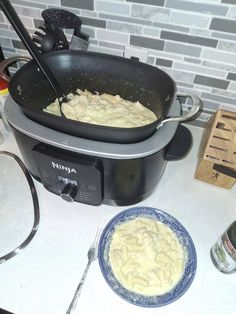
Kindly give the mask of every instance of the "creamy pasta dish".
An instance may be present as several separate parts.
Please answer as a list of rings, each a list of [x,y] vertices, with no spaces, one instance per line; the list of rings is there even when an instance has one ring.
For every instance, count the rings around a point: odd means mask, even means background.
[[[185,262],[185,254],[182,246],[174,232],[167,226],[161,222],[147,217],[138,217],[121,224],[117,226],[111,240],[109,252],[109,261],[114,275],[124,288],[134,292],[148,296],[153,296],[162,295],[171,290],[178,282],[181,278],[183,273]]]
[[[69,100],[68,102],[62,104],[62,110],[66,118],[88,123],[107,126],[118,127],[127,127],[125,128],[137,127],[152,123],[157,120],[156,115],[150,110],[144,106],[139,102],[133,102],[125,100],[118,95],[114,96],[109,94],[93,94],[86,90],[82,91],[78,89],[75,94],[70,94],[67,96]],[[43,110],[46,112],[60,116],[60,109],[58,99],[57,99]]]

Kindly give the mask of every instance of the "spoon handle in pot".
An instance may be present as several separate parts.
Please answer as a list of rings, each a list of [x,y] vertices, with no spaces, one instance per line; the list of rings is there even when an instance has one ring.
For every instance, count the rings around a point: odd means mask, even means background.
[[[66,98],[58,82],[55,78],[47,64],[42,57],[39,52],[36,46],[33,42],[29,34],[22,23],[17,14],[15,10],[11,4],[9,0],[0,0],[0,7],[6,16],[13,28],[16,32],[26,47],[28,51],[35,61],[42,72],[45,76],[55,93],[58,98]]]

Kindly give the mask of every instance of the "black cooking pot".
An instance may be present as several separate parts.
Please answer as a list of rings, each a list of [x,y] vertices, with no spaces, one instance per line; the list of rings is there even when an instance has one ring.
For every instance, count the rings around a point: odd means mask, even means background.
[[[155,132],[156,128],[161,126],[165,123],[171,121],[184,121],[197,113],[200,107],[200,100],[195,96],[191,96],[193,101],[193,105],[192,109],[187,116],[168,119],[164,119],[166,116],[175,97],[175,82],[164,72],[155,67],[135,61],[115,56],[89,52],[75,51],[58,51],[49,53],[41,56],[38,50],[10,2],[9,0],[0,0],[0,7],[33,58],[34,62],[31,61],[17,72],[10,81],[9,90],[12,97],[22,108],[25,114],[32,119],[51,128],[70,134],[95,140],[123,143],[131,143],[141,141],[147,138]],[[56,95],[61,102],[61,98],[66,101],[66,94],[76,91],[77,88],[84,90],[86,89],[91,92],[107,93],[113,95],[119,94],[122,98],[133,101],[139,101],[155,113],[157,121],[148,125],[136,128],[118,128],[94,125],[70,120],[63,117],[57,117],[42,111],[48,104],[54,101]]]
[[[170,76],[163,71],[155,67],[137,61],[115,56],[92,52],[74,51],[57,51],[45,54],[42,56],[46,62],[64,90],[65,94],[72,92],[75,93],[76,89],[87,90],[91,92],[107,93],[113,95],[119,95],[123,98],[134,102],[139,101],[145,106],[154,112],[157,117],[157,121],[147,125],[139,127],[127,128],[109,127],[80,122],[53,115],[43,111],[46,106],[55,100],[55,94],[42,73],[38,69],[34,61],[29,62],[18,70],[10,80],[9,89],[10,94],[15,101],[19,104],[26,115],[32,119],[48,127],[76,136],[102,141],[121,143],[132,143],[141,141],[149,137],[155,132],[157,127],[168,121],[184,121],[190,118],[196,114],[200,107],[200,99],[193,96],[193,109],[188,115],[164,120],[176,96],[176,90],[175,83]]]

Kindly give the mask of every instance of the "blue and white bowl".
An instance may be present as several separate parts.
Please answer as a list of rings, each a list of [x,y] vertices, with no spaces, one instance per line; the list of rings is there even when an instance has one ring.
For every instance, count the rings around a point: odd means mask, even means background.
[[[100,268],[105,279],[114,292],[127,301],[138,306],[149,307],[158,307],[166,305],[173,302],[182,296],[190,286],[195,276],[197,264],[197,258],[194,244],[189,234],[182,224],[172,216],[158,209],[147,207],[135,207],[122,211],[109,221],[103,231],[99,242],[98,257]],[[109,252],[111,240],[117,226],[118,225],[140,216],[143,217],[143,216],[155,219],[165,224],[175,233],[183,247],[183,248],[186,253],[186,260],[183,274],[180,280],[173,289],[169,291],[169,292],[159,296],[145,296],[125,289],[119,282],[114,275],[109,260]]]

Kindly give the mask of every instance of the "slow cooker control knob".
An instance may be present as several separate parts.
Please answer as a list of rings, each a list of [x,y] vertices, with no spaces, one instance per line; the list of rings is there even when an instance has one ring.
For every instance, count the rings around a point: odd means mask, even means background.
[[[60,195],[61,198],[69,202],[73,202],[76,196],[78,189],[76,185],[72,183],[67,183],[63,189]]]

